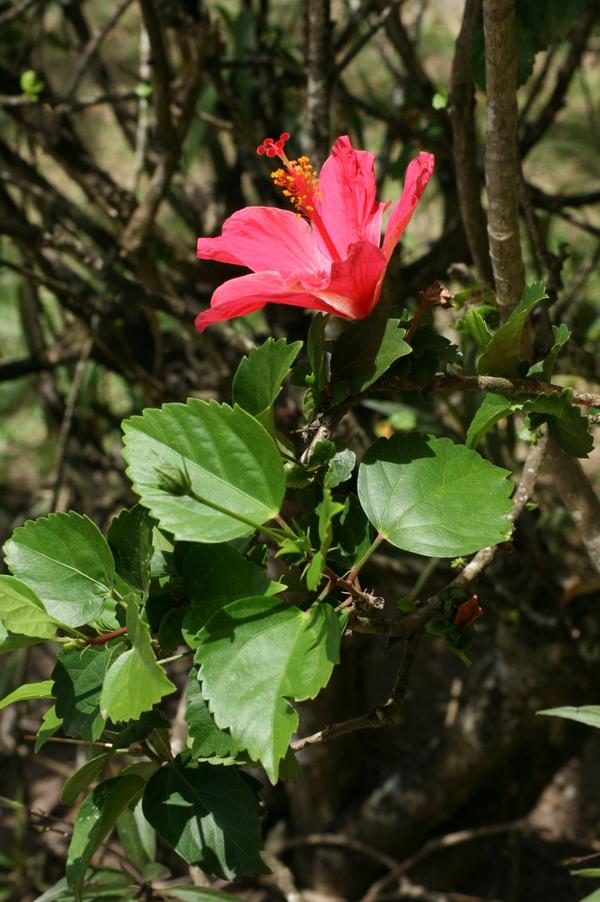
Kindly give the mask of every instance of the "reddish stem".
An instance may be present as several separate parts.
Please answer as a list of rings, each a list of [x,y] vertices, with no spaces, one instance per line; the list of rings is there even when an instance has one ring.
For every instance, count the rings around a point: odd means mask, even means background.
[[[112,639],[123,635],[127,633],[127,627],[125,626],[116,630],[95,636],[95,637],[86,639],[85,641],[87,645],[100,645],[105,644]]]

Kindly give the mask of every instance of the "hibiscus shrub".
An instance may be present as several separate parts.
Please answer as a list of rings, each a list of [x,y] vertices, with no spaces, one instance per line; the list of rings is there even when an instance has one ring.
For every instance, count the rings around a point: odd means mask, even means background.
[[[395,722],[401,709],[410,666],[425,630],[440,636],[464,661],[481,609],[469,587],[470,567],[462,558],[477,552],[487,555],[509,539],[516,513],[528,499],[527,486],[520,486],[513,507],[511,474],[480,456],[475,447],[501,418],[528,416],[522,438],[532,446],[546,429],[569,455],[585,456],[592,446],[586,420],[573,400],[589,405],[594,400],[551,385],[552,367],[569,331],[557,326],[555,344],[546,359],[531,365],[521,350],[530,313],[547,298],[542,283],[530,284],[506,323],[494,322],[494,308],[470,307],[461,326],[472,346],[476,372],[464,375],[460,350],[434,330],[431,308],[452,301],[438,283],[425,293],[415,315],[379,300],[387,262],[432,172],[434,158],[423,152],[409,165],[403,195],[391,213],[380,248],[383,205],[376,200],[372,156],[340,137],[318,176],[306,158],[289,161],[280,140],[267,139],[258,151],[284,163],[273,175],[296,212],[260,207],[241,210],[226,221],[221,238],[198,240],[198,256],[249,267],[255,272],[224,283],[196,322],[201,331],[212,321],[249,313],[272,301],[315,308],[306,343],[269,339],[242,359],[232,382],[232,406],[193,398],[146,411],[123,422],[123,454],[138,503],[115,516],[105,537],[93,522],[75,512],[51,514],[17,527],[4,549],[10,575],[0,576],[2,651],[50,641],[58,651],[50,680],[21,686],[0,702],[1,707],[29,698],[52,701],[37,732],[36,751],[58,736],[95,744],[98,752],[63,785],[62,802],[72,805],[89,790],[77,813],[63,884],[76,899],[136,889],[136,877],[90,866],[94,854],[115,824],[123,837],[137,830],[139,845],[123,843],[144,884],[163,873],[152,863],[154,831],[187,862],[228,881],[262,872],[260,783],[248,769],[274,783],[302,775],[295,752],[348,730]],[[488,388],[462,443],[420,432],[389,432],[375,441],[359,462],[347,443],[331,437],[335,426],[365,395],[395,390],[412,383]],[[352,630],[403,639],[406,653],[390,697],[366,716],[299,739],[297,703],[314,698],[326,685],[339,661],[344,633]],[[380,598],[361,584],[362,568],[384,543],[419,556],[455,559],[460,572],[446,590],[424,604],[404,599],[401,617],[383,617]],[[172,750],[170,697],[177,689],[171,667],[189,664],[184,708],[188,737],[183,751]],[[305,429],[286,435],[276,411],[277,399],[287,378],[303,391]],[[182,887],[162,889],[163,897],[188,898]]]

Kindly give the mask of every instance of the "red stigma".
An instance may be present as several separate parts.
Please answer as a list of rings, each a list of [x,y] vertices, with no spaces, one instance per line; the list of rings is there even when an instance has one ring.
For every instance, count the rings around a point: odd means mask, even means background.
[[[280,156],[284,153],[284,146],[290,136],[288,132],[283,132],[276,141],[270,137],[265,138],[262,143],[257,148],[257,153],[261,155],[265,154],[269,157]]]

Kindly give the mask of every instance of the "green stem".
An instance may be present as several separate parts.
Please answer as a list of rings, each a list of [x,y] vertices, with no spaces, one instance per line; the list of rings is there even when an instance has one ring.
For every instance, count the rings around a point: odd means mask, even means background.
[[[354,583],[358,574],[364,565],[384,539],[385,537],[380,533],[378,533],[374,540],[360,560],[358,561],[347,575],[346,580],[350,583]]]
[[[180,653],[174,655],[166,658],[157,660],[156,664],[164,665],[181,659],[195,653],[195,650],[192,649],[187,651]]]
[[[279,532],[270,528],[260,524],[241,514],[225,508],[213,501],[211,501],[198,494],[192,490],[188,494],[200,503],[241,522],[251,527],[253,530],[262,532],[279,542],[282,536]],[[295,538],[294,534],[289,529],[286,533],[286,538]]]

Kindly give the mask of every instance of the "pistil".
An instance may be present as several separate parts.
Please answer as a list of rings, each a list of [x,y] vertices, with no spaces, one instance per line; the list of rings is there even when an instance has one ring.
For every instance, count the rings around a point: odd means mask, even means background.
[[[259,155],[265,154],[269,158],[278,157],[284,166],[273,172],[271,176],[275,184],[282,189],[283,195],[289,199],[296,211],[297,215],[302,216],[312,223],[321,236],[333,260],[340,260],[341,257],[316,207],[316,201],[321,199],[318,180],[318,173],[314,169],[309,157],[303,156],[293,160],[288,159],[284,149],[285,144],[290,137],[288,133],[282,133],[277,141],[267,137],[257,149]]]

